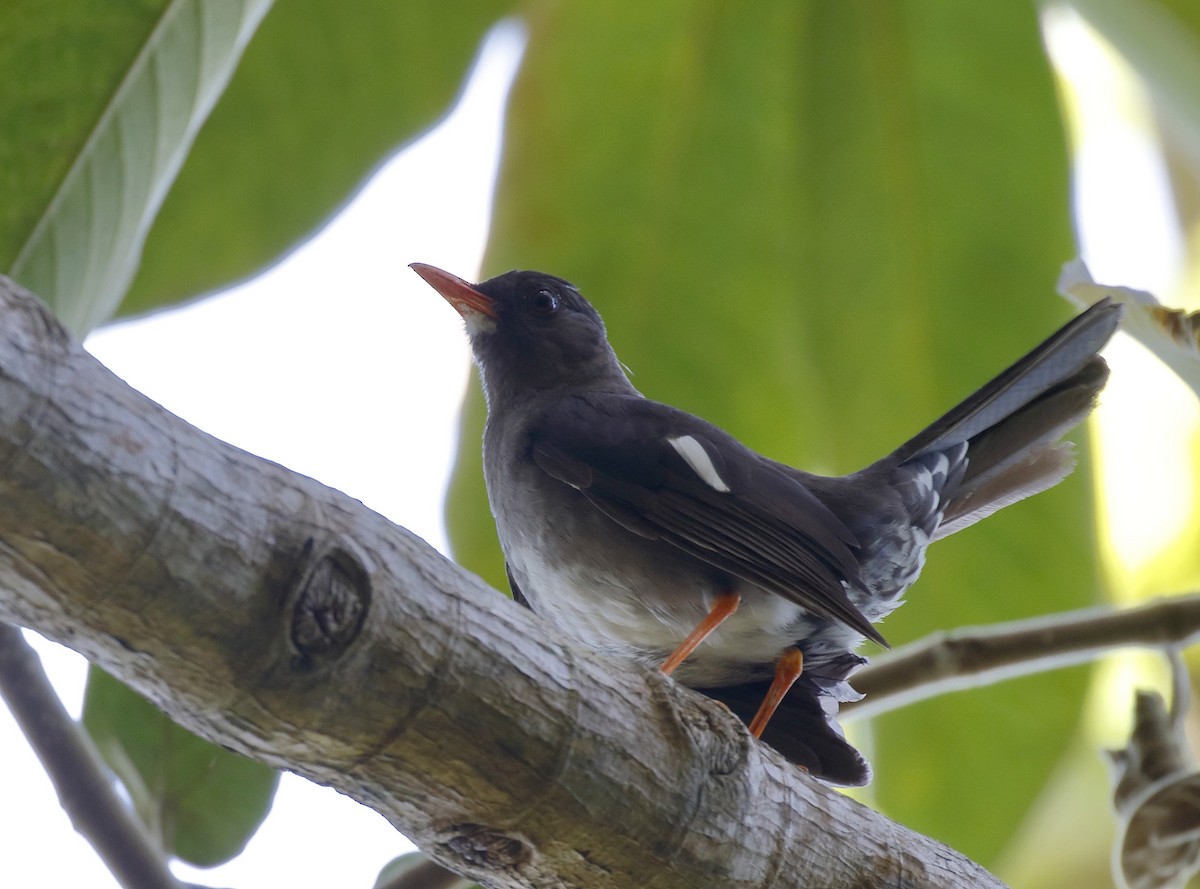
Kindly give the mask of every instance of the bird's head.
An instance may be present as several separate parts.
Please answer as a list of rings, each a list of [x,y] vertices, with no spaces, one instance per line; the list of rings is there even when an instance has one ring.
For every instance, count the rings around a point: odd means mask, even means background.
[[[599,314],[572,284],[558,277],[535,271],[511,271],[475,285],[431,265],[413,263],[411,267],[462,315],[490,403],[503,392],[511,392],[515,396],[562,388],[578,391],[631,387],[607,340],[605,326]]]

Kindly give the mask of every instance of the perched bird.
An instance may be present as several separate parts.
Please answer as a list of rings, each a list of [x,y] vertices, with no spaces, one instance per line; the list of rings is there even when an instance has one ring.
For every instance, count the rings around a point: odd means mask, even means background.
[[[1109,371],[1098,352],[1119,325],[1120,307],[1108,300],[1094,305],[956,407],[886,457],[851,475],[825,478],[762,457],[701,418],[646,398],[634,388],[609,344],[601,317],[571,283],[545,273],[515,270],[475,285],[430,265],[414,263],[411,267],[463,316],[484,389],[488,413],[483,443],[485,481],[514,597],[577,641],[599,651],[652,664],[730,707],[766,742],[814,775],[834,784],[856,785],[868,782],[871,770],[835,722],[838,703],[858,699],[847,678],[866,660],[853,652],[864,638],[887,644],[873,625],[893,610],[921,571],[927,546],[1007,505],[1057,484],[1072,468],[1070,446],[1059,439],[1088,415]]]

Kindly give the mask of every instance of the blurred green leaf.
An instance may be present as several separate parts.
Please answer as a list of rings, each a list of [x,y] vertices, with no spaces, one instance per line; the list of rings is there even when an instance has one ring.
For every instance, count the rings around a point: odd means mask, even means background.
[[[397,857],[392,860],[381,869],[372,889],[385,889],[396,879],[404,875],[427,860],[421,851],[413,851]]]
[[[172,722],[148,701],[96,667],[90,667],[82,721],[101,754],[124,784],[140,817],[168,854],[202,867],[215,866],[239,854],[269,812],[279,778],[274,770],[203,740]]]
[[[0,73],[6,86],[0,92],[0,194],[0,269],[8,270],[70,168],[167,5],[167,0],[113,3],[109,0],[76,0],[70,3],[46,3],[41,0],[7,0],[0,15]]]
[[[513,95],[487,268],[540,267],[575,281],[606,316],[612,341],[644,393],[705,416],[772,457],[822,472],[851,472],[887,452],[1026,351],[1067,317],[1053,290],[1060,264],[1071,255],[1066,148],[1033,8],[1020,4],[818,2],[674,3],[622,2],[596,9],[568,3],[539,3],[531,13],[529,49]],[[893,817],[987,862],[995,857],[1038,794],[1078,718],[1086,676],[1077,669],[929,702],[875,723],[873,800]],[[925,575],[883,630],[896,644],[936,629],[1044,613],[1095,601],[1087,482],[1078,479],[933,548]],[[479,472],[480,401],[476,393],[464,424],[461,459],[448,509],[461,561],[505,588]]]
[[[478,889],[478,884],[467,878],[459,876],[435,863],[422,852],[418,850],[397,857],[382,868],[372,889]]]
[[[224,88],[257,24],[270,7],[270,0],[212,3],[201,0],[174,0],[165,9],[81,147],[76,152],[62,182],[20,249],[12,266],[12,275],[43,298],[70,329],[80,336],[113,315],[135,273],[144,237],[198,130]],[[76,79],[87,79],[87,70],[74,69]]]
[[[1195,79],[1200,61],[1200,5],[1190,0],[1162,0],[1161,10],[1151,15],[1166,19],[1173,33],[1170,39],[1177,48],[1180,43],[1186,45],[1192,57],[1190,64],[1182,61],[1162,71],[1162,75],[1176,81],[1171,92],[1190,89],[1190,96],[1173,103],[1169,110],[1155,106],[1160,142],[1171,183],[1173,200],[1183,237],[1188,246],[1188,264],[1194,270],[1200,267],[1197,247],[1200,243],[1200,82]]]
[[[291,0],[278,4],[263,23],[223,97],[200,134],[148,238],[139,274],[121,311],[129,315],[208,292],[254,274],[281,257],[316,230],[389,155],[445,114],[465,79],[469,63],[487,29],[511,10],[513,0],[408,0],[402,3],[338,3],[327,0]]]
[[[1200,63],[1200,5],[1190,0],[1071,0],[1070,5],[1136,72],[1148,92],[1155,112],[1176,141],[1176,147],[1187,156],[1193,168],[1200,168]]]
[[[14,0],[0,11],[0,76],[7,85],[0,98],[0,177],[6,200],[0,211],[0,266],[42,296],[77,333],[84,333],[113,314],[141,313],[228,285],[278,259],[331,215],[384,158],[447,111],[485,31],[513,8],[512,0],[413,0],[405,3],[344,5],[324,0],[292,0],[273,9],[247,49],[223,97],[207,115],[251,31],[270,1],[153,0],[59,4]]]
[[[1065,266],[1059,282],[1059,292],[1074,304],[1083,308],[1109,297],[1125,307],[1121,323],[1122,329],[1138,341],[1176,374],[1200,398],[1200,313],[1187,313],[1180,309],[1165,306],[1151,293],[1138,289],[1095,282],[1082,260],[1075,260]]]

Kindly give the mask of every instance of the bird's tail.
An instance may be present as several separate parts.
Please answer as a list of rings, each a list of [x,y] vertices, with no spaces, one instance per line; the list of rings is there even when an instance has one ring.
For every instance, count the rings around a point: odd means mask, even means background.
[[[1108,376],[1108,366],[1097,353],[1108,341],[1119,325],[1121,306],[1106,298],[1087,309],[1060,330],[894,452],[886,461],[900,469],[919,466],[944,477],[937,509],[941,516],[932,535],[936,540],[975,523],[998,509],[1049,488],[1063,479],[1073,467],[1072,447],[1060,439],[1087,416]]]
[[[859,700],[862,696],[853,690],[846,681],[853,672],[865,663],[865,659],[847,650],[826,657],[818,669],[810,671],[807,661],[805,671],[789,691],[763,732],[761,740],[773,747],[788,760],[801,766],[812,775],[829,783],[842,786],[862,786],[870,781],[871,770],[864,758],[845,738],[837,721],[838,702]],[[771,684],[770,678],[735,686],[695,689],[705,695],[723,703],[749,725]]]

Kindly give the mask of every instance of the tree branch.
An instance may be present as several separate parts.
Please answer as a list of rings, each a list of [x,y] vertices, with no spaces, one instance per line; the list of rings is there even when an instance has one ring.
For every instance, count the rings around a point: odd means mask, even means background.
[[[495,887],[585,885],[590,887],[799,886],[995,887],[1001,884],[977,865],[805,776],[751,738],[730,712],[652,671],[570,647],[530,614],[353,499],[199,432],[123,384],[84,352],[32,296],[0,278],[0,619],[29,626],[74,648],[141,692],[182,724],[210,740],[338,789],[380,812],[436,860]]]
[[[86,734],[66,711],[50,683],[38,657],[17,628],[0,623],[0,693],[44,766],[74,827],[89,842],[119,882],[128,889],[182,889],[182,884],[170,873],[165,856],[127,806],[118,797],[106,769]]]
[[[965,627],[938,633],[881,656],[854,676],[853,685],[866,696],[863,700],[842,706],[842,715],[849,719],[866,718],[949,692],[978,687],[1021,676],[1088,662],[1125,645],[1161,648],[1190,645],[1200,637],[1200,594],[1163,599],[1128,609],[1093,608],[982,627]]]

